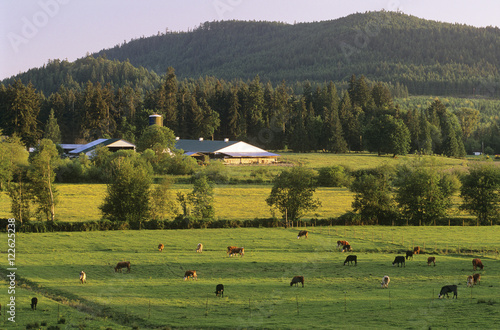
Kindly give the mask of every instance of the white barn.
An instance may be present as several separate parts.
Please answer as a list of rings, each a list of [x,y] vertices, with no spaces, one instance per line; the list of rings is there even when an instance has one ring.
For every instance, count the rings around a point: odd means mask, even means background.
[[[175,147],[177,149],[183,150],[185,154],[194,157],[198,159],[203,160],[207,157],[211,159],[220,159],[229,164],[267,164],[277,162],[279,154],[272,153],[242,141],[230,141],[226,139],[222,141],[203,140],[201,137],[199,140],[177,139]]]

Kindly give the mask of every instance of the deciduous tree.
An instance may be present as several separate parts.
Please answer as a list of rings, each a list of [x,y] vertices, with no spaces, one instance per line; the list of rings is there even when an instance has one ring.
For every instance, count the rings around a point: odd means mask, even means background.
[[[462,186],[460,190],[460,195],[463,201],[460,208],[477,217],[477,225],[484,225],[492,221],[498,225],[500,217],[500,168],[490,165],[479,165],[470,168],[469,173],[461,178]]]
[[[269,206],[278,210],[282,215],[283,219],[290,221],[296,220],[303,216],[306,212],[314,210],[321,206],[321,202],[313,197],[316,187],[316,183],[315,176],[312,170],[302,167],[293,167],[292,169],[281,172],[274,180],[274,184],[270,194],[266,201]]]

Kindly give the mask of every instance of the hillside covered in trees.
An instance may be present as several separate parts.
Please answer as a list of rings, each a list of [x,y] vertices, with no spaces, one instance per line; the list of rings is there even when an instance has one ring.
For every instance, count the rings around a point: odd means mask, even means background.
[[[247,81],[258,75],[263,83],[269,81],[274,85],[286,81],[289,85],[298,81],[346,83],[353,73],[357,76],[363,75],[369,80],[404,85],[412,95],[480,96],[500,96],[500,29],[496,27],[477,28],[460,24],[451,24],[426,20],[400,13],[382,11],[356,14],[334,20],[310,23],[288,24],[276,22],[236,21],[206,22],[189,32],[159,32],[154,36],[139,38],[100,52],[92,57],[104,57],[111,61],[102,60],[93,62],[88,57],[72,62],[53,60],[42,68],[34,69],[2,82],[10,85],[18,78],[25,84],[29,82],[47,95],[57,90],[62,83],[67,87],[77,85],[81,87],[88,81],[104,84],[109,83],[115,87],[131,86],[149,89],[158,82],[158,76],[163,76],[169,67],[174,67],[179,80],[210,76],[229,81],[240,79]]]

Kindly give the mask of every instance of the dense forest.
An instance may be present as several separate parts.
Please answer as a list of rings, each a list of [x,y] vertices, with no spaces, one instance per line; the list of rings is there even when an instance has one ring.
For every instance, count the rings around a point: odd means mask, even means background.
[[[251,80],[258,74],[262,82],[270,81],[274,85],[286,81],[289,85],[299,81],[347,83],[351,75],[364,76],[370,80],[405,85],[411,95],[468,96],[500,96],[500,29],[496,27],[479,28],[458,24],[452,24],[426,20],[400,13],[382,11],[356,14],[334,20],[310,23],[290,24],[275,22],[214,21],[204,23],[192,31],[184,32],[165,31],[149,37],[141,37],[92,55],[96,58],[103,56],[111,61],[118,60],[121,65],[100,62],[91,66],[88,59],[77,60],[74,66],[65,61],[52,61],[42,68],[34,69],[2,82],[10,85],[18,78],[25,84],[31,81],[37,89],[48,95],[56,91],[62,83],[67,87],[78,84],[81,88],[88,80],[121,87],[125,85],[150,89],[166,72],[168,67],[174,67],[180,80],[211,76],[229,81],[234,79]]]
[[[393,90],[405,94],[404,86],[387,84],[352,75],[344,89],[338,90],[334,83],[296,83],[292,87],[283,82],[273,85],[269,82],[263,83],[258,75],[249,81],[236,80],[231,82],[212,77],[178,81],[174,68],[169,68],[156,87],[148,90],[137,86],[114,87],[111,83],[103,84],[89,81],[82,86],[67,87],[63,85],[47,97],[30,83],[26,85],[19,80],[9,85],[0,85],[0,128],[6,136],[18,135],[26,146],[35,146],[42,137],[50,138],[56,143],[81,143],[104,137],[122,138],[133,143],[140,138],[148,124],[148,115],[155,113],[163,115],[163,124],[181,138],[193,138],[243,140],[267,149],[278,150],[292,150],[298,152],[322,151],[336,153],[366,151],[396,155],[412,152],[462,157],[474,151],[483,151],[489,154],[500,153],[499,117],[500,101],[480,99],[428,99],[402,98],[396,103],[393,97]],[[88,61],[111,63],[120,67],[120,62],[89,58]]]

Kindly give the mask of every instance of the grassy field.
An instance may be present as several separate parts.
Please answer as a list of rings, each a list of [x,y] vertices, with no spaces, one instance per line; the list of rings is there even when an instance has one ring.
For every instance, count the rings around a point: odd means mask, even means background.
[[[64,328],[84,327],[139,328],[179,327],[192,328],[285,328],[301,329],[320,328],[385,328],[431,328],[489,329],[497,327],[500,320],[500,300],[498,295],[500,284],[499,241],[500,227],[319,227],[309,228],[309,239],[296,239],[297,229],[228,229],[92,232],[84,233],[16,234],[16,262],[19,287],[17,328],[36,322],[53,326],[60,317],[65,319]],[[485,264],[481,284],[471,289],[466,287],[466,276],[473,273],[471,259],[479,256]],[[347,253],[338,252],[335,244],[338,239],[348,239],[358,258],[358,266],[342,266]],[[415,245],[419,245],[424,253],[407,262],[404,268],[392,267],[393,258]],[[437,299],[441,286],[450,284],[458,284],[458,300]],[[228,245],[245,246],[245,256],[229,258],[224,251]],[[131,273],[114,273],[113,266],[119,261],[129,260],[132,265]],[[289,287],[290,279],[296,275],[305,275],[305,287]],[[5,308],[8,297],[6,281],[0,283],[0,301]],[[184,270],[197,270],[198,280],[183,281]],[[39,296],[39,310],[35,312],[29,309],[30,296]],[[389,289],[380,289],[380,279],[385,275],[392,277]],[[220,283],[225,285],[224,298],[219,298],[214,295],[215,286]],[[78,281],[78,273],[85,269],[89,282],[82,286]],[[429,255],[436,256],[436,266],[427,266],[426,260]],[[205,247],[203,253],[195,253],[195,247],[201,241]],[[9,328],[13,325],[3,318],[0,328]],[[5,255],[7,248],[4,238],[0,251]],[[166,245],[162,253],[156,249],[158,243]],[[5,278],[5,266],[1,266],[1,276]]]
[[[270,209],[265,200],[269,195],[271,190],[271,185],[255,185],[241,184],[239,185],[217,185],[214,190],[216,217],[222,219],[240,220],[271,217]],[[58,184],[56,186],[60,194],[58,204],[56,208],[56,219],[63,221],[83,221],[98,220],[102,217],[98,208],[103,202],[106,192],[106,184]],[[315,195],[322,203],[322,207],[316,211],[306,215],[307,218],[316,217],[326,218],[339,216],[351,209],[352,193],[345,188],[318,188]],[[11,217],[10,208],[10,198],[3,192],[0,201],[0,217],[6,218]],[[172,187],[172,197],[179,191],[187,193],[193,189],[191,185],[176,185]]]
[[[220,219],[232,219],[241,220],[259,218],[268,218],[272,216],[269,208],[265,201],[271,190],[270,180],[287,166],[272,166],[246,165],[244,166],[226,166],[228,176],[243,182],[247,180],[255,180],[256,175],[264,181],[260,184],[220,184],[215,187],[215,202],[216,216]],[[78,221],[99,220],[101,216],[98,206],[102,204],[106,191],[106,184],[55,184],[60,194],[59,202],[56,208],[56,219],[63,221]],[[373,168],[384,164],[395,165],[416,158],[412,155],[395,158],[388,156],[378,156],[374,154],[362,153],[343,154],[317,153],[307,153],[303,154],[291,153],[282,153],[282,161],[290,164],[306,166],[317,170],[322,167],[337,165],[342,165],[354,170],[364,168]],[[337,217],[350,210],[353,197],[352,193],[346,188],[320,188],[315,193],[323,205],[317,210],[305,215],[305,218],[322,218]],[[462,168],[473,160],[472,158],[466,160],[435,156],[437,157],[426,157],[433,159],[434,165],[439,168]],[[11,217],[10,208],[10,200],[5,192],[0,192],[0,218],[6,218]],[[186,184],[174,184],[172,187],[173,197],[178,190],[186,193],[192,190],[192,185]],[[454,216],[466,216],[454,208]],[[456,203],[461,202],[456,197]]]

